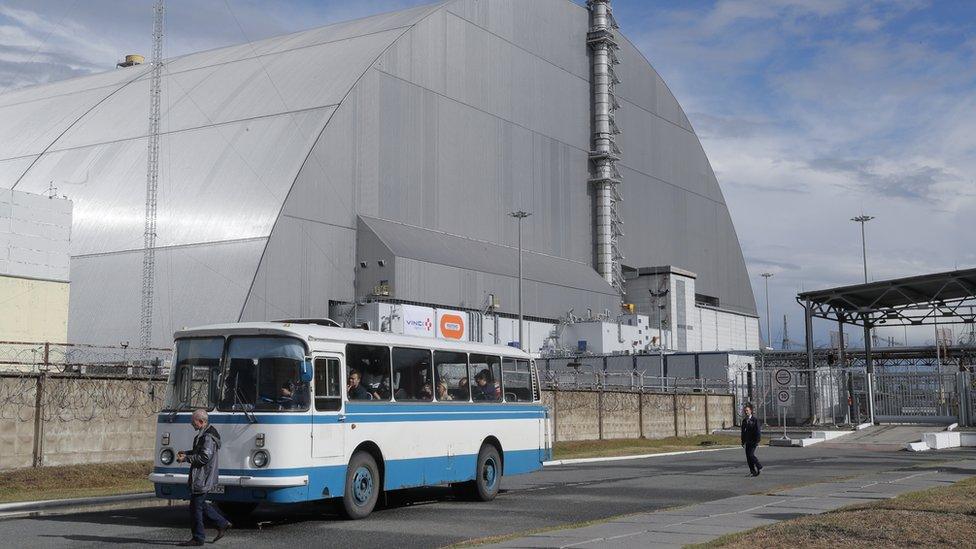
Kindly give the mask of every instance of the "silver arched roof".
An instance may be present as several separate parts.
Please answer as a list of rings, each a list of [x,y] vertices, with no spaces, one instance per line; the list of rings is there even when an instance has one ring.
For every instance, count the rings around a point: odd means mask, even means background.
[[[157,265],[157,297],[154,341],[163,345],[177,328],[213,322],[327,315],[330,301],[353,301],[376,281],[391,280],[398,299],[478,309],[486,292],[502,296],[502,310],[513,310],[514,281],[503,268],[493,277],[400,247],[388,272],[356,270],[362,255],[394,252],[370,248],[365,231],[385,220],[408,227],[413,242],[425,242],[425,231],[509,248],[515,244],[515,224],[505,213],[518,208],[535,212],[524,224],[525,248],[538,253],[541,273],[554,260],[563,276],[539,287],[540,300],[526,304],[528,315],[555,317],[570,307],[613,308],[618,298],[592,277],[591,199],[586,185],[589,142],[589,68],[586,47],[587,11],[569,0],[455,0],[167,60],[164,66]],[[0,102],[0,187],[42,193],[52,184],[74,201],[70,338],[77,341],[108,342],[135,338],[139,319],[149,67],[139,66],[4,93]],[[755,305],[736,236],[718,184],[689,122],[665,84],[632,44],[623,39],[618,67],[625,232],[623,262],[634,267],[670,264],[698,272],[697,291],[720,298],[723,307],[754,314]]]

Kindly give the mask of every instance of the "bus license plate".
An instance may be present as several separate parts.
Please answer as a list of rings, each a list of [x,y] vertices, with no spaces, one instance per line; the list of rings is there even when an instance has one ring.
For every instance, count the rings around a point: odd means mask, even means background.
[[[212,494],[224,494],[225,492],[225,486],[221,485],[218,485],[214,487],[210,490],[211,495]]]

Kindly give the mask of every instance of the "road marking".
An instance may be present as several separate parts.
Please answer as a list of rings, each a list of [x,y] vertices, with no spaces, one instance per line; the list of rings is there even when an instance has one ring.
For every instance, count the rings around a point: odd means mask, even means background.
[[[568,459],[547,461],[542,463],[544,467],[588,463],[618,461],[642,459],[692,454],[739,449],[739,447],[725,447],[712,449],[684,451],[634,455]]]

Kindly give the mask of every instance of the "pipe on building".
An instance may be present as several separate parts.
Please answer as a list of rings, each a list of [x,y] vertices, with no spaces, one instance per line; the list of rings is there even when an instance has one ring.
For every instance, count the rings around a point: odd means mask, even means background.
[[[596,270],[610,284],[622,292],[623,284],[617,240],[622,234],[616,208],[619,197],[616,187],[620,182],[620,175],[615,165],[620,153],[615,137],[619,132],[612,116],[617,104],[614,94],[614,86],[617,82],[612,66],[618,63],[615,52],[618,48],[613,32],[617,26],[613,18],[609,0],[588,0],[587,4],[591,14],[591,26],[586,40],[591,51],[592,75],[592,106],[593,124],[592,149],[589,156],[592,166],[590,183],[595,186],[595,224]]]

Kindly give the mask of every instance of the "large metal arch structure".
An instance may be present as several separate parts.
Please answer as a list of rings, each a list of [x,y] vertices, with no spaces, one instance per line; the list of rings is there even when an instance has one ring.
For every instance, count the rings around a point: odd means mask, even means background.
[[[504,258],[517,246],[516,226],[506,214],[519,208],[534,212],[524,225],[528,267],[558,264],[560,269],[540,268],[538,299],[527,298],[525,314],[553,319],[570,309],[619,309],[620,295],[594,271],[593,187],[588,182],[592,134],[590,57],[586,44],[590,24],[587,6],[568,0],[451,0],[167,60],[164,64],[153,345],[166,345],[180,327],[238,320],[328,316],[330,303],[357,301],[364,291],[387,279],[397,299],[462,308],[479,307],[487,292],[499,297],[502,313],[515,313],[517,277],[503,269],[475,269],[483,247]],[[71,252],[70,341],[111,343],[137,339],[142,249],[148,77],[145,65],[6,92],[0,100],[0,187],[43,194],[52,183],[75,202]],[[628,235],[620,243],[626,266],[678,265],[697,274],[696,289],[736,314],[755,315],[755,302],[741,250],[723,193],[692,125],[662,78],[624,35],[618,33],[616,119],[619,128],[620,214]],[[466,263],[445,262],[404,240],[393,247],[366,229],[383,222],[403,227],[408,236],[465,240]],[[389,251],[393,256],[380,267],[377,260]]]

